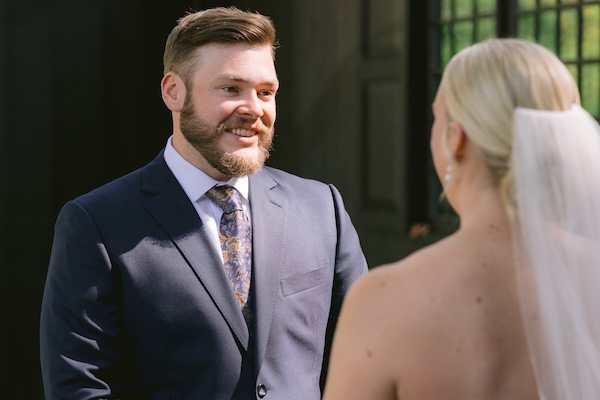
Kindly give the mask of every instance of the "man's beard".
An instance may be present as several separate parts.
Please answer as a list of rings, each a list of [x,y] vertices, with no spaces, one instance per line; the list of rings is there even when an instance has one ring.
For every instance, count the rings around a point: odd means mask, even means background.
[[[242,118],[228,119],[222,122],[215,127],[196,114],[191,99],[187,98],[180,115],[180,130],[185,138],[207,161],[213,168],[230,177],[239,177],[251,175],[262,168],[270,153],[274,132],[274,128],[268,129],[261,124],[259,135],[258,151],[255,157],[244,157],[223,151],[219,146],[219,139],[224,131],[247,124],[248,120]]]

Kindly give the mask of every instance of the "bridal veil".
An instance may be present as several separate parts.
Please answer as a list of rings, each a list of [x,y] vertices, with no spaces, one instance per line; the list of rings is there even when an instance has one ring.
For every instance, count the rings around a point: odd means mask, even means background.
[[[581,107],[575,105],[568,111],[546,111],[518,108],[514,112],[513,149],[514,192],[517,272],[521,304],[532,364],[536,377],[540,399],[549,400],[586,400],[597,399],[600,393],[600,129],[595,119]]]

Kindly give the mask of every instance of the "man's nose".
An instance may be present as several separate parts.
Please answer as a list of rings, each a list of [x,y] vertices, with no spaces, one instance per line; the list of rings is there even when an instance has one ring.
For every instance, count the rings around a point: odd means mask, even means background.
[[[253,91],[248,93],[239,109],[240,114],[246,115],[250,116],[254,118],[258,118],[262,117],[264,113],[263,102],[259,97],[256,92]]]

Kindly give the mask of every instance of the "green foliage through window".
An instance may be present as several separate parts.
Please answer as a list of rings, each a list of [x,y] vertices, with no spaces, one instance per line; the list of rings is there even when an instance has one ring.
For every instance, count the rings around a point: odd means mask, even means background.
[[[518,37],[538,42],[558,55],[569,68],[577,82],[582,94],[582,105],[598,119],[600,118],[600,0],[588,0],[584,2],[580,0],[435,0],[433,10],[439,10],[439,14],[432,17],[432,28],[436,31],[439,38],[438,48],[431,49],[438,64],[431,73],[431,79],[438,79],[445,65],[454,54],[473,43],[497,36],[502,32],[504,36]],[[499,21],[500,9],[509,15],[508,21]]]

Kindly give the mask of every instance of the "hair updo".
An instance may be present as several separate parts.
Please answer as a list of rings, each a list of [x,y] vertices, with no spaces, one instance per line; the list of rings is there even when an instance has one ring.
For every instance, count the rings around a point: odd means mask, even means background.
[[[518,107],[541,110],[560,111],[570,109],[573,104],[580,104],[580,98],[576,83],[565,65],[549,50],[535,43],[519,39],[491,39],[471,46],[457,53],[450,61],[445,69],[440,86],[444,90],[445,102],[449,120],[455,121],[461,125],[465,133],[482,154],[502,192],[506,206],[510,209],[514,203],[514,187],[512,166],[513,112]]]

